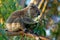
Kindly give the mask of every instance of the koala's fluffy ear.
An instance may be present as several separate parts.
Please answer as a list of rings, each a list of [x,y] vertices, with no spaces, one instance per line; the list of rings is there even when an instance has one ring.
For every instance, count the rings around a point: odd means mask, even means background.
[[[35,24],[36,22],[29,18],[26,17],[22,19],[23,23],[28,24]]]

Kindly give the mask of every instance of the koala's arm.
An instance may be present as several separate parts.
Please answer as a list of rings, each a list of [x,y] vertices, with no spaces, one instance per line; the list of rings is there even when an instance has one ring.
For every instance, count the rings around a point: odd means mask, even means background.
[[[21,20],[26,24],[33,24],[38,23],[30,18],[26,17],[25,17]]]

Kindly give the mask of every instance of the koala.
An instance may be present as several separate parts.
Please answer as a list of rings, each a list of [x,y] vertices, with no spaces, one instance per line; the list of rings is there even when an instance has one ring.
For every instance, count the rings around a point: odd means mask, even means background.
[[[11,14],[8,18],[5,24],[6,25],[6,29],[9,31],[19,31],[17,30],[25,31],[27,29],[25,25],[26,24],[35,24],[37,22],[33,20],[35,19],[33,18],[37,17],[40,12],[39,11],[36,5],[32,4],[30,5],[25,8],[21,10],[17,10],[12,13]]]

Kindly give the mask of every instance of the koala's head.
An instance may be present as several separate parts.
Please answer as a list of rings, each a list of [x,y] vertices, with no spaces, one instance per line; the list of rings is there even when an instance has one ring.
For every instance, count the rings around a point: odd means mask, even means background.
[[[40,12],[37,6],[33,4],[29,5],[29,10],[27,11],[31,13],[29,15],[33,18],[37,17],[40,13]]]

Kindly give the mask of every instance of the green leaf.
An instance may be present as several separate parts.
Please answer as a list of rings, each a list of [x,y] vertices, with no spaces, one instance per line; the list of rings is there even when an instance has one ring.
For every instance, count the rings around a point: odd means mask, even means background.
[[[8,36],[6,36],[6,34],[5,30],[1,29],[0,28],[0,33],[1,33],[3,38],[6,40],[8,40]]]
[[[0,40],[3,40],[3,38],[4,37],[0,36]]]
[[[13,40],[20,40],[20,36],[14,36]]]

